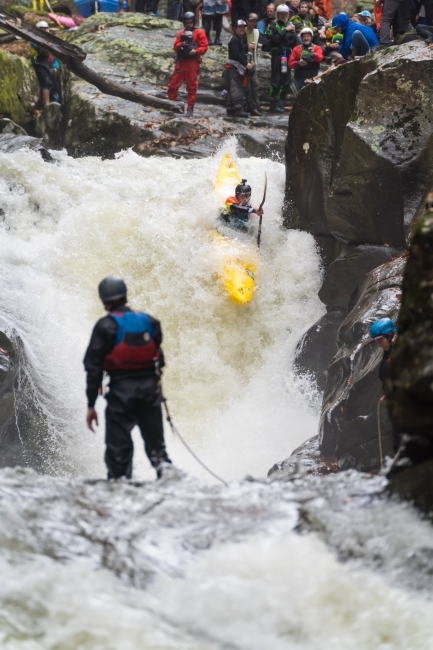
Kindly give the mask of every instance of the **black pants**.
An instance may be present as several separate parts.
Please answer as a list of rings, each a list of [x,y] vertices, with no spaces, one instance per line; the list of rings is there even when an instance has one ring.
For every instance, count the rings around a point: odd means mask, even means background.
[[[108,478],[118,478],[124,476],[131,479],[132,473],[133,445],[131,432],[135,424],[139,426],[144,443],[146,453],[153,467],[157,468],[163,462],[170,462],[165,447],[163,429],[163,421],[161,407],[161,389],[155,376],[144,378],[133,377],[111,380],[109,393],[107,397],[106,420],[106,446],[105,461],[108,472]]]
[[[242,19],[246,21],[248,18],[248,16],[251,12],[251,0],[233,0],[232,4],[231,17],[232,26],[236,26],[238,20]]]
[[[419,35],[423,38],[427,40],[428,43],[433,43],[433,26],[423,25],[417,25],[416,30]]]
[[[291,73],[290,69],[285,73],[282,72],[281,67],[281,55],[272,53],[271,62],[271,80],[270,99],[271,105],[276,103],[277,100],[285,100],[290,89],[291,79]]]
[[[246,87],[242,86],[243,77],[238,73],[237,69],[233,67],[224,70],[224,80],[227,90],[227,96],[226,103],[228,115],[233,114],[238,111],[243,111],[248,90],[248,86]]]
[[[410,0],[385,0],[381,21],[380,36],[380,45],[388,45],[391,41],[390,30],[396,16],[398,15],[399,33],[404,33],[414,30],[410,21]],[[394,38],[398,35],[394,34]]]
[[[217,42],[220,38],[222,29],[223,15],[221,14],[208,15],[202,14],[202,23],[208,40],[210,43],[210,35],[212,24],[213,22],[213,28],[215,32],[215,39]]]

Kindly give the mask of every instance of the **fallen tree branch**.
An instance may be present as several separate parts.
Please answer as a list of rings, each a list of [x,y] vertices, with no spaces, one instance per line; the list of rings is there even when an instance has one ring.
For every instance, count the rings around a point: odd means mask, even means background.
[[[183,103],[175,102],[131,89],[104,78],[82,63],[87,55],[81,48],[60,39],[51,33],[26,24],[22,20],[4,12],[0,12],[0,27],[17,36],[27,41],[32,42],[51,53],[78,77],[95,86],[103,93],[146,106],[169,110],[179,113],[184,112]]]
[[[146,106],[175,111],[175,112],[182,113],[184,109],[182,104],[137,91],[108,80],[99,75],[87,66],[80,62],[70,59],[66,65],[77,76],[83,79],[87,82],[95,86],[102,92],[108,95],[114,96]]]

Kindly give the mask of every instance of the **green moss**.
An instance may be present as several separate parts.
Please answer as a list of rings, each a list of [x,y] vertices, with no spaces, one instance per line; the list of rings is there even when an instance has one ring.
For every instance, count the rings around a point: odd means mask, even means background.
[[[33,104],[36,102],[39,95],[39,86],[31,63],[24,58],[8,54],[0,50],[0,116],[9,118],[21,125],[26,125],[31,119],[30,110]]]

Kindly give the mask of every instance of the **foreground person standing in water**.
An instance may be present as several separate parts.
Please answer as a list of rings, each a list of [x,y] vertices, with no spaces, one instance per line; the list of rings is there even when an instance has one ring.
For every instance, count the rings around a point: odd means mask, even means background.
[[[110,387],[107,395],[106,422],[106,446],[105,461],[108,472],[108,479],[121,477],[132,478],[133,443],[131,437],[132,428],[138,424],[144,441],[146,454],[160,479],[166,463],[171,463],[165,448],[161,404],[160,369],[164,364],[164,356],[161,348],[162,334],[160,322],[151,316],[139,311],[132,311],[127,305],[127,286],[121,278],[109,276],[102,280],[98,287],[99,295],[108,314],[96,323],[83,361],[87,375],[87,390],[88,408],[86,420],[88,428],[93,431],[93,423],[98,424],[98,418],[94,407],[105,370],[110,375]]]

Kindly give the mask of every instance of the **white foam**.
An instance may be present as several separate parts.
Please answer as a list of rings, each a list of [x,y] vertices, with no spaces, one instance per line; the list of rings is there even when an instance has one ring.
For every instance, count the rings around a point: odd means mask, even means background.
[[[292,449],[316,431],[316,415],[287,380],[294,345],[304,329],[324,311],[316,295],[319,285],[319,259],[309,234],[281,229],[285,168],[279,163],[257,159],[237,160],[240,171],[253,185],[253,204],[261,201],[264,173],[268,172],[268,192],[263,223],[260,267],[257,276],[257,291],[251,304],[241,307],[230,302],[217,281],[218,255],[206,228],[216,220],[222,197],[213,190],[213,180],[223,153],[207,160],[143,159],[129,151],[115,160],[88,158],[75,160],[59,152],[57,165],[44,163],[35,153],[23,152],[0,156],[0,201],[5,212],[0,237],[2,307],[23,338],[30,362],[29,370],[51,424],[53,471],[102,475],[102,430],[94,437],[84,427],[85,402],[82,360],[94,321],[103,314],[95,289],[101,278],[110,273],[122,275],[129,285],[131,305],[147,310],[162,321],[167,365],[163,383],[177,426],[191,445],[226,478],[241,477],[248,473],[263,475],[273,463],[288,456]],[[204,477],[201,470],[167,431],[170,454],[176,463]],[[140,449],[136,456],[136,476],[151,476],[138,434],[133,436]],[[103,400],[99,400],[98,410],[103,421]]]

